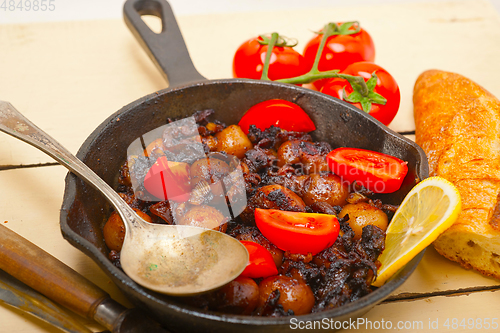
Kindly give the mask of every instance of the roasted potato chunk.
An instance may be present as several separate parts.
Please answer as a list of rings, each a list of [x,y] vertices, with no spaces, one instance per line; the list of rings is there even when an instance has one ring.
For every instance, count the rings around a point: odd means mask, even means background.
[[[345,205],[339,215],[342,218],[349,214],[349,218],[348,222],[350,227],[354,231],[355,235],[354,239],[357,240],[361,238],[363,228],[368,225],[373,225],[378,227],[384,231],[386,231],[388,224],[388,217],[383,211],[376,207],[368,203],[364,202],[360,202],[358,203]]]
[[[116,211],[112,212],[105,225],[103,229],[103,234],[105,242],[107,246],[110,250],[121,251],[122,246],[124,241],[125,233],[125,227],[123,222],[121,218]],[[151,222],[151,217],[145,213],[137,209],[133,208],[136,213],[142,218],[148,222]]]
[[[216,150],[221,152],[225,152],[228,154],[233,155],[241,159],[244,157],[246,152],[252,149],[253,145],[245,134],[238,125],[231,125],[226,128],[220,132],[216,133],[217,145]]]

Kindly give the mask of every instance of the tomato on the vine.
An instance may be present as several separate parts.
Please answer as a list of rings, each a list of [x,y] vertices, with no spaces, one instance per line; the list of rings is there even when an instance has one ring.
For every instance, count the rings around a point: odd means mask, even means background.
[[[268,46],[260,43],[266,42],[261,36],[251,39],[243,43],[237,50],[234,56],[233,63],[233,76],[237,78],[261,79]],[[268,76],[270,80],[275,80],[299,76],[305,74],[309,69],[304,57],[285,42],[287,41],[281,37],[273,49],[269,65]]]
[[[387,126],[392,122],[398,111],[400,104],[400,91],[397,83],[391,74],[381,67],[371,62],[358,62],[348,66],[342,73],[357,76],[363,77],[372,92],[380,95],[386,99],[385,104],[381,104],[367,96],[363,102],[357,95],[353,94],[353,89],[347,80],[337,78],[329,79],[325,85],[321,88],[321,92],[348,102],[363,110]],[[376,75],[376,82],[368,83],[373,73]],[[348,97],[344,100],[343,89]],[[373,88],[370,84],[374,84]]]
[[[330,36],[327,40],[319,61],[318,70],[323,71],[333,70],[337,69],[342,71],[349,65],[356,62],[367,61],[373,62],[375,58],[375,48],[373,40],[367,31],[360,27],[358,23],[354,22],[347,22],[345,23],[337,23],[338,27],[338,34]],[[315,37],[311,39],[305,47],[303,54],[310,69],[313,65],[323,34],[319,33]],[[326,83],[326,79],[314,81],[313,84],[318,90]]]
[[[273,125],[287,131],[308,132],[315,130],[316,128],[312,120],[302,108],[296,104],[282,99],[273,99],[264,101],[253,106],[244,114],[238,124],[245,134],[248,134],[250,125],[254,125],[261,130],[265,130]]]

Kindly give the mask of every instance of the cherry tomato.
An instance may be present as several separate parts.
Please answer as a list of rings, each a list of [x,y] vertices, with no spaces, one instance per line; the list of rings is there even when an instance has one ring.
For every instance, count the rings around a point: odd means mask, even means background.
[[[339,224],[337,218],[333,215],[284,211],[268,209],[269,210],[256,208],[255,213],[255,218],[257,226],[263,235],[279,248],[283,250],[306,255],[310,252],[314,255],[331,246],[335,241],[339,233]]]
[[[309,132],[316,129],[315,125],[305,111],[299,106],[289,101],[278,99],[272,99],[257,104],[251,107],[243,116],[238,124],[246,135],[248,133],[250,125],[255,125],[258,129],[265,130],[273,125],[288,131]]]
[[[177,202],[184,202],[189,199],[191,190],[190,181],[190,167],[188,163],[168,161],[166,157],[163,156],[157,159],[144,178],[144,186],[149,193],[162,200],[173,200]]]
[[[376,193],[391,193],[397,191],[400,187],[408,171],[407,163],[398,158],[386,154],[364,149],[352,148],[338,148],[327,154],[327,161],[330,168],[335,174],[339,175],[342,179],[351,183],[355,181],[370,190]]]
[[[342,34],[330,36],[327,40],[317,68],[321,71],[336,70],[334,69],[342,70],[352,63],[363,61],[374,61],[375,57],[375,48],[373,40],[367,31],[359,27],[359,32],[348,35],[342,35]],[[323,34],[318,34],[311,39],[305,47],[303,54],[310,69],[313,65]],[[314,81],[313,84],[318,90],[326,83],[327,79]],[[356,24],[349,27],[348,31],[356,30],[358,27]],[[343,23],[336,23],[340,27]]]
[[[369,114],[387,126],[392,122],[398,111],[400,104],[400,91],[397,83],[391,74],[381,67],[371,62],[358,62],[348,66],[342,73],[357,76],[362,76],[367,82],[371,77],[372,73],[376,73],[377,81],[373,91],[384,97],[387,101],[385,105],[374,103],[371,104],[371,108]],[[352,86],[345,80],[336,78],[334,79],[329,79],[327,83],[322,87],[320,91],[326,94],[343,100],[343,87],[349,96],[353,91]],[[350,103],[361,109],[362,109],[361,103]]]
[[[273,258],[269,251],[264,247],[257,243],[251,241],[239,240],[246,248],[249,253],[249,261],[244,271],[239,275],[243,277],[258,278],[271,276],[279,274],[277,268]]]
[[[233,76],[237,78],[242,78],[259,79],[261,78],[268,46],[259,44],[259,41],[263,41],[262,37],[257,37],[244,42],[237,50],[234,56],[233,63]],[[271,55],[268,76],[270,80],[275,80],[299,76],[305,74],[308,70],[307,64],[303,56],[291,47],[287,46],[275,46]]]

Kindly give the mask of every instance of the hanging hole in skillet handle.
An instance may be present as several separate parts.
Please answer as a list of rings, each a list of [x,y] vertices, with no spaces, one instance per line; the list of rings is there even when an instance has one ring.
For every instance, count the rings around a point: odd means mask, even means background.
[[[123,13],[125,22],[143,48],[161,72],[171,87],[179,86],[187,83],[203,81],[207,80],[195,68],[170,5],[166,0],[127,0],[124,5]],[[161,19],[161,33],[156,33],[151,30],[141,17],[144,15],[152,15]]]
[[[159,34],[162,32],[162,19],[154,15],[142,15],[141,17],[142,19],[146,24],[154,33]]]

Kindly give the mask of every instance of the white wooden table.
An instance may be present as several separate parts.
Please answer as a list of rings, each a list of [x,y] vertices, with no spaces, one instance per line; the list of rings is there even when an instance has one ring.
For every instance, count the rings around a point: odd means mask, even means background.
[[[500,17],[489,1],[464,1],[349,7],[336,7],[329,10],[300,10],[190,16],[179,16],[178,20],[195,65],[203,76],[211,79],[231,77],[232,55],[241,42],[259,34],[275,31],[298,38],[300,50],[312,36],[312,31],[331,21],[358,20],[372,34],[376,47],[376,62],[394,75],[401,88],[402,98],[400,112],[390,127],[399,131],[413,130],[412,91],[416,77],[425,70],[433,68],[457,72],[474,80],[500,97],[500,62]],[[160,75],[125,26],[122,20],[68,22],[0,25],[0,99],[9,101],[34,122],[75,153],[88,135],[105,119],[122,106],[138,98],[167,86]],[[96,264],[64,240],[59,229],[59,211],[61,204],[66,170],[36,149],[0,133],[0,222],[49,252],[110,293],[115,299],[127,305],[127,301]],[[404,332],[477,332],[477,324],[473,330],[467,327],[467,319],[482,320],[496,318],[500,326],[500,281],[484,277],[476,272],[468,271],[445,259],[429,248],[421,263],[408,281],[393,295],[393,299],[378,306],[365,315],[365,320],[373,322],[390,321],[394,330],[399,324]],[[0,306],[0,332],[57,332],[59,331],[30,316],[6,306]],[[374,324],[371,330],[362,327],[365,332],[381,331]],[[87,322],[94,329],[99,329],[95,324]]]

